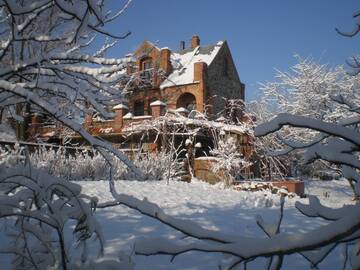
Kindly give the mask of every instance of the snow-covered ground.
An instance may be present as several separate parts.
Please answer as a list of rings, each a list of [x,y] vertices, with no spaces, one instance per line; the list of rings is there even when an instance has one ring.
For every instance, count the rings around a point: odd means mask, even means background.
[[[197,181],[191,183],[171,182],[168,186],[165,181],[155,182],[117,181],[117,190],[141,198],[145,197],[150,201],[155,202],[163,208],[167,214],[194,221],[210,229],[219,230],[235,234],[265,236],[255,223],[255,216],[261,214],[266,221],[276,220],[279,213],[279,196],[264,192],[253,192],[225,190],[220,187]],[[143,216],[137,212],[122,206],[118,206],[106,209],[97,209],[98,220],[102,224],[104,233],[107,240],[105,252],[108,256],[117,256],[122,252],[131,253],[135,240],[135,236],[175,238],[182,238],[181,234],[153,219]],[[220,254],[208,254],[193,252],[176,257],[171,263],[171,257],[162,255],[149,257],[139,256],[134,256],[135,269],[218,269],[218,264],[225,257]],[[306,193],[318,195],[323,204],[336,207],[351,203],[351,191],[346,181],[334,180],[332,181],[307,181],[306,186]],[[294,202],[299,200],[307,203],[307,199],[294,198],[285,200],[285,213],[282,230],[289,232],[306,231],[325,223],[323,220],[303,217],[294,207]],[[80,182],[86,194],[98,196],[101,202],[112,200],[108,190],[108,183],[104,181]],[[320,269],[341,269],[342,249],[334,249],[327,260],[320,264]],[[309,269],[311,265],[299,255],[286,257],[284,269]],[[259,260],[254,263],[250,264],[248,269],[263,269],[264,260]]]

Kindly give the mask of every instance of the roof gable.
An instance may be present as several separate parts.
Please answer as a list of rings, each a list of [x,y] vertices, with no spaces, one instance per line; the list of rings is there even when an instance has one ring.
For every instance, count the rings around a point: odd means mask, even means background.
[[[159,48],[149,41],[145,40],[135,51],[132,55],[138,59],[140,59],[144,57],[149,56],[149,54],[154,54],[154,52],[157,56],[159,54],[160,50]]]
[[[210,65],[220,50],[224,43],[225,42],[221,41],[214,45],[200,46],[193,49],[189,48],[175,52],[171,52],[171,62],[173,70],[163,82],[161,83],[160,88],[171,87],[171,86],[188,84],[193,83],[194,67],[194,63],[199,62],[204,62],[208,65]]]

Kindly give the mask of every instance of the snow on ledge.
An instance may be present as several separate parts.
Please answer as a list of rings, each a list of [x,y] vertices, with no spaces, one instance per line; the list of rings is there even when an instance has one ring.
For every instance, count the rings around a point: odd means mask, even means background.
[[[159,100],[155,101],[151,103],[150,102],[150,106],[166,106],[167,104]]]
[[[141,116],[133,116],[132,119],[150,119],[153,117],[149,115],[143,115]]]
[[[127,113],[127,114],[123,116],[123,119],[132,119],[133,118],[133,114],[130,112]]]

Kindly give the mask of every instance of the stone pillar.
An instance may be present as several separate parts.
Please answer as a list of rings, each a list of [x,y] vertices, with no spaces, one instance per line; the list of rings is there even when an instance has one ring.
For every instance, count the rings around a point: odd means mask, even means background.
[[[159,100],[158,100],[151,103],[150,104],[152,112],[152,117],[154,118],[158,118],[160,116],[164,115],[165,111],[166,103],[163,102]]]
[[[119,104],[115,106],[114,105],[113,110],[114,110],[116,115],[115,114],[114,123],[114,131],[117,132],[121,131],[121,127],[122,128],[124,123],[123,122],[123,118],[128,112],[128,108],[126,105],[122,104]]]
[[[193,35],[191,41],[191,49],[193,49],[199,46],[200,46],[200,39],[198,35]]]
[[[133,118],[133,114],[130,112],[129,112],[122,117],[123,121],[123,126],[129,125],[131,122]]]

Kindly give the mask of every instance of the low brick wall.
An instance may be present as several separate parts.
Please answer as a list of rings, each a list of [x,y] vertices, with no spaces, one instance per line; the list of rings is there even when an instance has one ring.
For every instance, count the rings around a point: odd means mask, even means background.
[[[305,194],[305,185],[303,181],[298,181],[290,180],[292,181],[283,180],[281,181],[237,181],[235,184],[234,189],[237,190],[252,191],[269,190],[274,193],[280,194],[284,193],[280,190],[284,189],[291,194],[291,193],[295,194],[299,196],[304,196]]]
[[[303,196],[305,192],[305,186],[303,181],[272,181],[274,182],[270,182],[273,186],[280,187],[278,188],[284,187],[290,192],[292,192],[300,196]]]
[[[222,177],[223,177],[221,172],[216,174],[211,171],[212,167],[217,163],[216,158],[210,157],[202,157],[200,158],[196,158],[194,164],[194,168],[195,176],[199,179],[207,182],[211,184],[217,183],[223,180]],[[290,192],[297,194],[299,196],[303,196],[305,192],[305,186],[303,181],[273,181],[269,182],[260,182],[258,183],[270,184],[273,186],[280,188],[284,187],[286,189]],[[251,181],[246,181],[243,183],[251,183]]]

